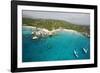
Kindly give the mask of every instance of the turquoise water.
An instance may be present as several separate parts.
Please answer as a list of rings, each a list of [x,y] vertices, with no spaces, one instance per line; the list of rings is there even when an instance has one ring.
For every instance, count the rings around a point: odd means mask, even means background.
[[[25,62],[32,62],[47,61],[52,61],[67,60],[77,60],[90,59],[90,38],[89,38],[78,33],[68,32],[60,31],[62,32],[57,32],[55,35],[42,38],[33,40],[32,37],[32,29],[30,28],[23,28],[22,35],[22,61]],[[77,53],[78,57],[77,58],[74,52],[74,49]],[[87,51],[87,52],[86,54],[83,49],[84,47]]]

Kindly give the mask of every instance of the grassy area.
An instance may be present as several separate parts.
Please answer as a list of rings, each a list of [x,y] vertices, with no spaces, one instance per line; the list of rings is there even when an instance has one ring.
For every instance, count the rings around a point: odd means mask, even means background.
[[[79,32],[86,33],[89,35],[90,35],[90,30],[89,26],[83,25],[79,25],[70,23],[62,20],[58,20],[46,19],[32,19],[26,18],[22,18],[22,23],[23,25],[32,26],[43,28],[45,28],[49,30],[56,29],[60,27],[67,29],[70,29],[75,30]]]

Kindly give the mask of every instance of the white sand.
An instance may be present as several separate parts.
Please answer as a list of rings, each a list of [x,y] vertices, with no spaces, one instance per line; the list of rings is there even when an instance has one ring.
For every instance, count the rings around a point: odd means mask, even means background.
[[[80,33],[74,30],[69,29],[57,28],[59,29],[54,29],[50,31],[48,29],[42,28],[38,28],[31,26],[24,26],[22,27],[28,28],[37,29],[44,33],[49,34],[47,35],[51,35],[57,32],[63,31],[68,32],[69,32],[81,35]]]

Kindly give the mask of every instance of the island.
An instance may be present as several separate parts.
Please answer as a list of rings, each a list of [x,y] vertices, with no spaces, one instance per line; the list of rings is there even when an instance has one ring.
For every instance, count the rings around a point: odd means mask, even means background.
[[[75,24],[62,20],[47,19],[36,19],[26,18],[22,18],[22,22],[23,26],[30,26],[34,28],[34,29],[38,31],[39,32],[32,32],[33,36],[34,35],[33,39],[35,39],[41,35],[42,37],[50,35],[48,36],[50,36],[56,32],[59,31],[69,31],[67,30],[72,31],[73,30],[78,32],[87,37],[90,37],[90,28],[89,27],[91,26],[87,25],[83,25]]]

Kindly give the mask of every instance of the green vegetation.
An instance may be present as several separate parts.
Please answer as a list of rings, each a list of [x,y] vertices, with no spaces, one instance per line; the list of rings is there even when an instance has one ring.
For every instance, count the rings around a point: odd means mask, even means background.
[[[89,26],[83,25],[79,25],[70,23],[62,20],[58,20],[46,19],[32,19],[26,18],[22,18],[22,24],[24,25],[37,27],[41,28],[45,28],[49,30],[56,29],[60,27],[67,29],[70,29],[75,30],[82,33],[88,33],[86,34],[90,35],[90,30]]]

